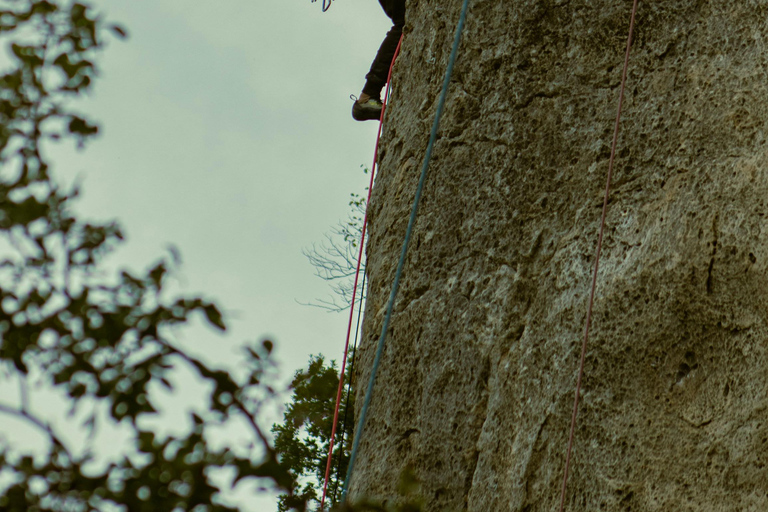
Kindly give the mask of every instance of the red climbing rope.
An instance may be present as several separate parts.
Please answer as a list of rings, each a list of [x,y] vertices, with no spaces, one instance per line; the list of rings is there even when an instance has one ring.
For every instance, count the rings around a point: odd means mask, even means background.
[[[562,485],[559,511],[564,512],[568,476],[569,470],[581,389],[594,300],[596,289],[598,272],[611,184],[619,132],[631,47],[638,4],[638,0],[634,0],[630,23],[618,106],[608,170],[595,262],[590,293],[582,348],[573,409]]]
[[[324,508],[332,463],[332,456],[342,394],[352,326],[355,302],[363,254],[368,215],[368,206],[370,202],[377,161],[379,144],[387,102],[390,90],[392,71],[396,60],[399,54],[403,38],[401,37],[393,57],[389,70],[387,82],[377,135],[366,204],[366,210],[362,226],[357,265],[353,288],[347,334],[340,373],[340,377],[336,400],[331,436],[329,442],[329,446],[325,476],[320,511],[326,510]]]

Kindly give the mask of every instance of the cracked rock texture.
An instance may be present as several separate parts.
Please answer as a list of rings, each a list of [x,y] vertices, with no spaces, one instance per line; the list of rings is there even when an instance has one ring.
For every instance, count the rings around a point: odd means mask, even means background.
[[[392,322],[350,493],[396,502],[398,477],[407,466],[417,474],[427,511],[552,511],[557,509],[579,355],[631,7],[630,0],[473,0]],[[567,499],[568,511],[768,511],[768,144],[768,2],[764,0],[641,0],[630,70]],[[408,25],[381,148],[381,169],[374,189],[368,254],[370,282],[358,373],[359,391],[366,386],[461,4],[460,0],[421,0],[408,2]],[[364,397],[358,392],[357,415]]]

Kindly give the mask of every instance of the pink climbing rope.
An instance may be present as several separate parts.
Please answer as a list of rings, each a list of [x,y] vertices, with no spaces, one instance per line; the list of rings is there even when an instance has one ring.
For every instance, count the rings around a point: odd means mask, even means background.
[[[320,511],[323,511],[326,498],[332,464],[333,451],[344,381],[350,341],[356,295],[362,260],[366,233],[368,214],[367,206],[370,202],[377,162],[379,143],[381,135],[386,106],[389,95],[393,68],[400,51],[403,37],[401,37],[394,54],[389,70],[384,98],[376,140],[365,212],[362,226],[357,265],[353,288],[349,319],[345,345],[340,373],[339,385],[338,387],[331,436],[329,442],[329,446],[325,476]]]
[[[569,470],[582,382],[594,300],[596,289],[598,271],[605,226],[613,170],[619,133],[622,109],[628,70],[632,40],[638,4],[638,0],[634,0],[631,17],[621,84],[619,101],[609,162],[607,178],[595,262],[587,314],[577,382],[566,457],[560,501],[559,512],[564,511]]]

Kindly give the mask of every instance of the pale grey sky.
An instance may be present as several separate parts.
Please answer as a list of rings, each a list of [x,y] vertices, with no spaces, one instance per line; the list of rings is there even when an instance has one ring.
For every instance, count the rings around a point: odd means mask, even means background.
[[[333,314],[296,303],[328,295],[328,285],[317,278],[301,250],[322,239],[325,232],[348,213],[349,193],[362,193],[368,181],[359,168],[371,162],[377,123],[359,123],[351,120],[349,94],[358,94],[373,56],[391,24],[375,0],[336,0],[328,13],[321,13],[321,0],[257,0],[98,0],[93,3],[106,17],[127,27],[130,37],[125,41],[112,40],[100,60],[102,72],[92,95],[78,102],[78,107],[100,122],[103,134],[80,153],[65,144],[52,150],[53,172],[67,183],[80,176],[83,193],[77,209],[89,218],[119,220],[129,238],[110,261],[141,270],[163,255],[168,244],[177,245],[183,257],[181,290],[215,299],[228,311],[230,330],[223,338],[201,326],[184,332],[185,345],[217,361],[233,363],[240,341],[273,338],[285,377],[306,363],[309,355],[321,352],[334,359],[341,358],[347,318],[345,313]],[[274,510],[274,499],[262,498],[248,505],[247,510]]]
[[[346,318],[295,303],[327,294],[327,285],[317,278],[301,252],[348,213],[349,192],[362,192],[366,182],[359,165],[371,165],[376,123],[359,123],[351,120],[349,93],[358,93],[369,64],[390,23],[375,0],[338,1],[324,14],[308,0],[257,1],[99,0],[98,4],[109,18],[125,24],[131,36],[126,42],[113,42],[102,57],[102,74],[91,97],[82,102],[81,108],[102,122],[103,135],[83,152],[63,150],[55,170],[68,177],[82,175],[84,192],[79,208],[90,217],[118,217],[128,233],[128,240],[117,259],[135,264],[151,263],[169,242],[178,246],[184,258],[183,273],[188,291],[203,291],[237,313],[229,337],[234,341],[268,335],[274,338],[287,369],[301,365],[310,353],[338,354]]]

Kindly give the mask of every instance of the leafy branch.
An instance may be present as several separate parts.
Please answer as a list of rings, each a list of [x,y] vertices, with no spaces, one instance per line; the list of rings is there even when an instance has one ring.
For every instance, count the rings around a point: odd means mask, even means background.
[[[73,213],[71,205],[80,193],[76,187],[68,191],[55,181],[45,158],[45,144],[70,138],[81,148],[100,131],[97,124],[68,108],[70,99],[89,90],[98,71],[95,59],[109,34],[125,38],[125,29],[107,23],[84,2],[16,0],[0,2],[0,39],[9,46],[14,65],[0,76],[0,242],[9,248],[0,264],[0,366],[21,380],[21,408],[2,403],[0,413],[13,416],[44,432],[51,443],[46,456],[34,458],[16,446],[0,443],[0,470],[11,479],[0,491],[1,510],[101,510],[110,503],[132,510],[238,510],[223,503],[224,489],[211,481],[211,469],[231,469],[233,487],[245,478],[264,482],[292,495],[292,482],[257,421],[263,401],[272,399],[274,391],[265,380],[273,367],[271,341],[246,347],[246,376],[242,381],[174,346],[168,335],[200,314],[215,331],[227,329],[219,306],[199,296],[168,297],[167,282],[180,262],[175,252],[151,266],[145,274],[122,271],[112,275],[101,270],[103,259],[123,241],[122,229],[116,222],[96,223],[83,221]],[[91,454],[68,449],[44,417],[30,412],[27,382],[32,376],[51,393],[63,392],[72,410],[91,411],[83,426],[95,430],[97,411],[105,410],[108,418],[101,428],[129,427],[135,442],[109,462],[95,465]],[[158,414],[157,389],[175,390],[169,377],[184,364],[193,368],[201,381],[210,383],[205,413],[190,413],[191,426],[183,435],[161,437],[142,426],[141,419]],[[209,429],[245,417],[254,438],[253,447],[211,447]]]

